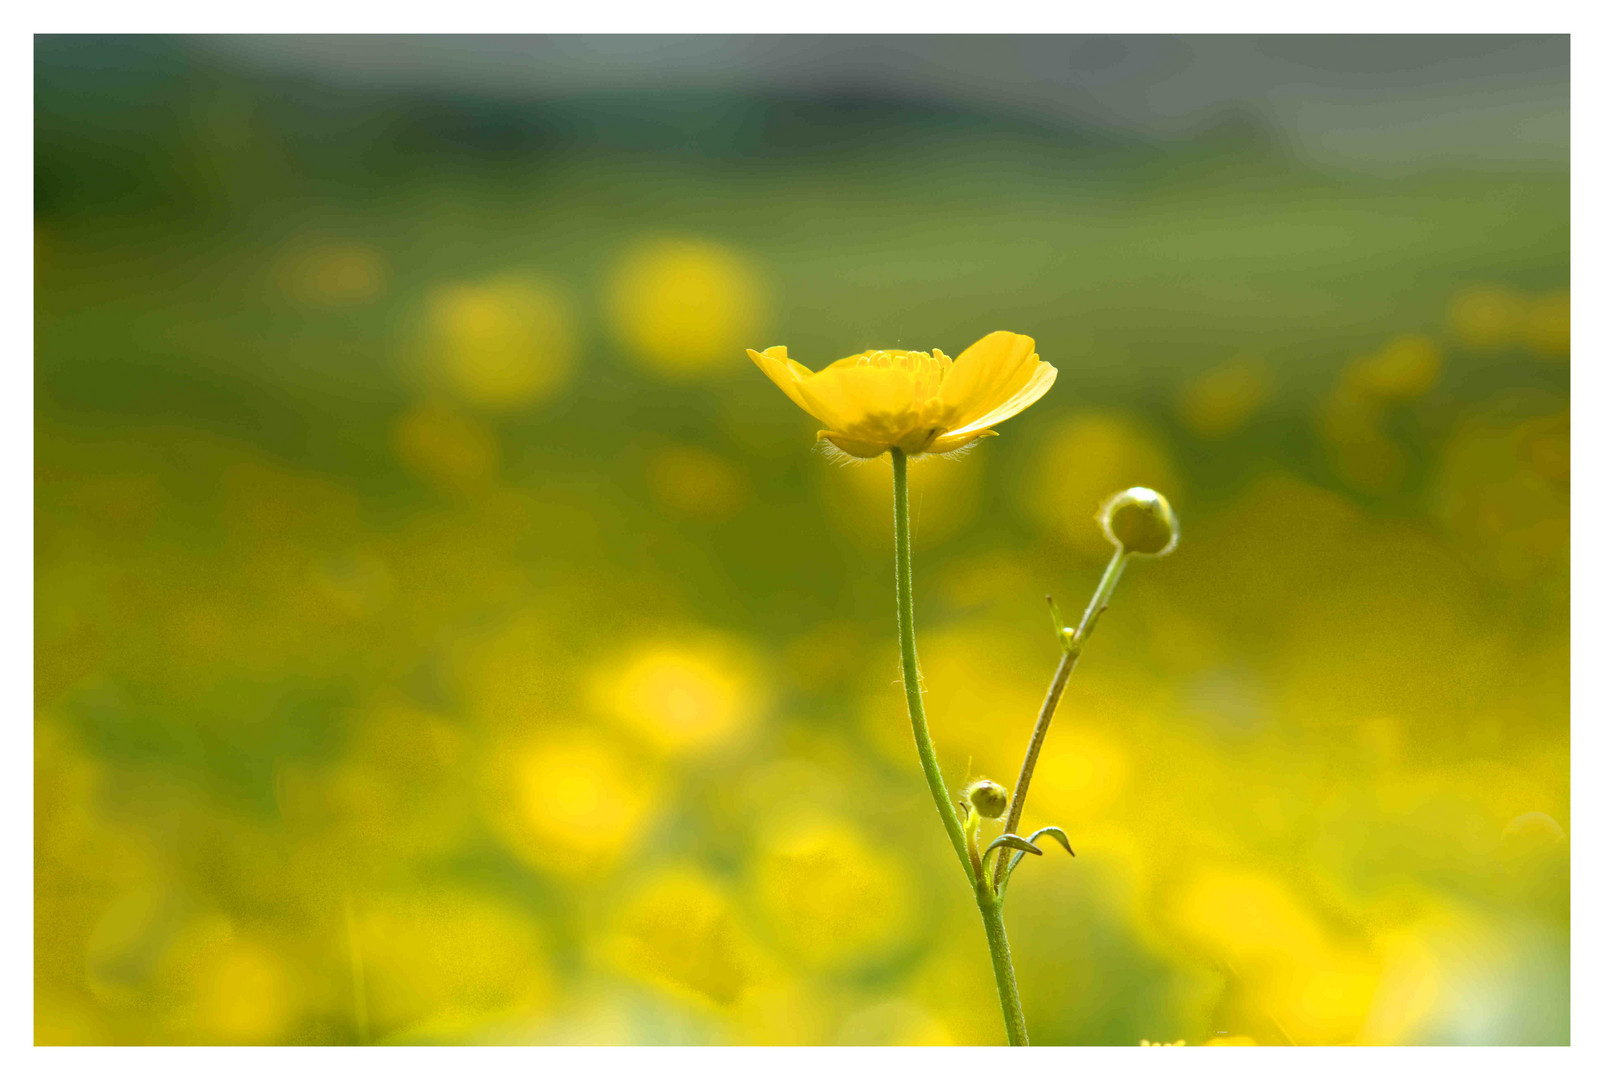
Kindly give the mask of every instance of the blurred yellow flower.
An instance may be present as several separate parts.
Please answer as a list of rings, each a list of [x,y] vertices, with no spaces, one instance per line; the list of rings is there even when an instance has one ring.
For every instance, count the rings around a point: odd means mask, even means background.
[[[1537,354],[1557,358],[1569,357],[1571,345],[1571,330],[1570,291],[1565,289],[1534,300],[1529,306],[1524,327],[1524,341]]]
[[[705,1005],[724,1007],[734,1006],[761,977],[760,959],[749,936],[737,921],[736,910],[725,890],[700,872],[686,867],[662,871],[623,906],[608,949],[613,962],[625,972],[668,993]]]
[[[791,954],[807,965],[827,969],[848,965],[867,966],[884,960],[889,952],[906,943],[916,922],[917,897],[900,858],[889,850],[873,847],[861,831],[845,819],[781,826],[777,834],[766,838],[754,869],[754,890],[769,927]]]
[[[1354,358],[1343,372],[1344,388],[1372,400],[1391,401],[1416,398],[1430,390],[1438,380],[1442,365],[1441,349],[1429,338],[1420,334],[1404,334],[1391,339],[1378,352]]]
[[[1020,494],[1023,508],[1085,556],[1105,558],[1110,547],[1095,517],[1101,504],[1111,493],[1134,486],[1145,486],[1164,492],[1173,501],[1183,486],[1163,443],[1146,424],[1122,413],[1082,413],[1063,422],[1051,433],[1024,481]]]
[[[669,238],[646,241],[627,252],[613,270],[608,289],[608,314],[614,335],[632,351],[634,360],[654,374],[676,381],[726,367],[742,341],[761,331],[769,312],[768,290],[759,269],[739,251],[713,241],[693,238]]]
[[[571,302],[560,288],[535,277],[507,276],[482,282],[453,284],[437,288],[427,302],[426,358],[437,381],[468,403],[489,410],[511,410],[547,400],[567,383],[575,363],[579,333]]]
[[[1488,284],[1467,288],[1454,297],[1449,306],[1448,323],[1459,342],[1473,349],[1488,350],[1509,344],[1520,334],[1525,318],[1526,298],[1507,286]]]
[[[264,943],[242,935],[230,919],[214,913],[199,917],[182,928],[167,945],[158,962],[156,981],[173,1005],[172,1022],[186,1040],[205,1043],[256,1044],[286,1040],[300,1010],[296,973],[289,970],[281,957]]]
[[[498,469],[500,452],[494,431],[440,402],[424,402],[410,408],[396,419],[391,430],[391,447],[396,456],[407,469],[437,487],[454,492],[467,492],[482,488],[493,479]]]
[[[1033,338],[1000,330],[987,335],[952,360],[937,349],[929,353],[900,350],[874,350],[846,357],[815,373],[789,357],[783,345],[747,355],[800,407],[828,427],[817,434],[854,458],[875,458],[895,446],[910,455],[949,453],[997,432],[989,429],[1033,404],[1053,385],[1057,370],[1037,357]]]
[[[681,517],[709,520],[720,520],[728,517],[742,506],[748,496],[749,482],[745,472],[736,464],[708,450],[693,446],[670,446],[653,453],[646,464],[646,477],[650,493],[654,502]]]
[[[611,867],[637,841],[659,801],[656,777],[613,741],[581,729],[509,747],[493,756],[492,802],[517,850],[537,866],[569,876],[595,873]]]
[[[370,1016],[374,1036],[381,1041],[461,1041],[492,1021],[538,1013],[550,997],[551,981],[545,947],[536,920],[497,901],[462,890],[447,888],[355,901],[349,944],[353,966],[361,973],[352,990],[363,997],[360,1007]]]
[[[375,300],[383,294],[388,284],[389,268],[383,256],[370,245],[349,241],[329,241],[308,243],[302,240],[289,244],[280,257],[277,269],[277,285],[283,293],[298,302],[311,306],[337,307],[350,306]]]
[[[1177,410],[1182,421],[1190,430],[1204,437],[1220,437],[1234,432],[1261,408],[1269,394],[1270,380],[1267,366],[1260,358],[1243,356],[1201,373],[1183,387],[1177,399]]]
[[[690,753],[710,748],[735,736],[755,719],[759,706],[760,686],[741,647],[716,635],[690,632],[640,643],[634,650],[594,671],[591,682],[591,705],[663,753]]]

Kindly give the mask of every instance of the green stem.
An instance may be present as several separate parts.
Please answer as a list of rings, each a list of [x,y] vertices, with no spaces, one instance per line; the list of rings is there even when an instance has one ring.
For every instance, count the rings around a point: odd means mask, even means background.
[[[1001,900],[995,894],[981,895],[986,886],[983,880],[977,888],[977,897],[986,931],[998,993],[1010,1046],[1025,1046],[1029,1043],[1010,950],[1003,919]]]
[[[1130,557],[1123,548],[1118,548],[1108,564],[1069,645],[1065,648],[1040,712],[1027,749],[1015,787],[1003,831],[1007,833],[1017,833],[1033,772],[1058,703],[1081,654],[1084,644],[1106,608]],[[993,885],[1002,885],[1008,858],[998,857]]]
[[[911,540],[906,455],[899,449],[890,449],[893,467],[895,554],[899,636],[904,688],[914,736],[925,777],[955,851],[972,886],[977,881],[970,863],[963,828],[944,782],[925,716],[915,643],[912,595]]]
[[[974,893],[986,930],[999,996],[1010,1045],[1026,1045],[1028,1040],[999,901],[981,869],[972,865],[964,830],[945,784],[925,717],[915,642],[912,595],[911,537],[906,455],[900,449],[892,448],[895,552],[899,639],[904,687],[913,732],[924,775],[955,852]]]

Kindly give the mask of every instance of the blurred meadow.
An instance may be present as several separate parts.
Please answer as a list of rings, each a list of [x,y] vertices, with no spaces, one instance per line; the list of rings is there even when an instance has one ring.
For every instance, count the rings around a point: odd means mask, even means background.
[[[1184,526],[1178,553],[1131,569],[1070,687],[1038,772],[1025,825],[1063,824],[1076,847],[1022,865],[1007,906],[1025,1010],[1037,1043],[1569,1043],[1569,46],[1567,38],[41,38],[35,46],[35,1032],[38,1043],[997,1043],[1004,1040],[981,926],[920,777],[897,676],[888,464],[841,467],[810,449],[816,427],[743,354],[776,343],[812,367],[871,346],[957,351],[995,328],[1029,333],[1061,376],[1049,395],[963,459],[914,463],[915,596],[932,728],[951,785],[985,774],[1010,784],[1058,654],[1042,596],[1078,613],[1108,553],[1091,517],[1104,495],[1135,483],[1167,492]]]

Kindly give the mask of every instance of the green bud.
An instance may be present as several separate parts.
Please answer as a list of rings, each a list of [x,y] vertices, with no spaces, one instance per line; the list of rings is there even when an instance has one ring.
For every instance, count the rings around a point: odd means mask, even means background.
[[[971,783],[965,790],[965,799],[980,816],[991,819],[998,819],[1004,816],[1008,803],[1008,794],[1005,788],[993,781],[982,778]]]
[[[1165,496],[1149,488],[1133,487],[1115,495],[1105,502],[1099,514],[1099,521],[1110,542],[1130,553],[1156,557],[1168,554],[1179,541],[1179,524]]]

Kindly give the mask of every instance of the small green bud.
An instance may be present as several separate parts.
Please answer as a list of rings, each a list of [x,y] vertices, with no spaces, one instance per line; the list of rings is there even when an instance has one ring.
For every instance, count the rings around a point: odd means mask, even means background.
[[[1005,813],[1008,803],[1008,794],[1005,788],[993,781],[982,778],[971,783],[965,790],[965,799],[980,816],[991,819],[1000,819]]]
[[[1149,488],[1133,487],[1115,495],[1105,502],[1099,514],[1099,521],[1110,542],[1130,553],[1156,557],[1169,554],[1179,541],[1179,524],[1165,496]]]

